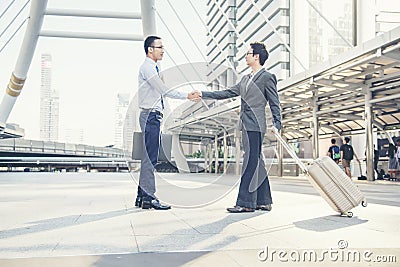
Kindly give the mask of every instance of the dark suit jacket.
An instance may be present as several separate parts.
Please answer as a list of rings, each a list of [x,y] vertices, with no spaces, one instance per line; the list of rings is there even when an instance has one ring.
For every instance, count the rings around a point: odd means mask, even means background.
[[[276,85],[277,83],[275,75],[268,72],[264,69],[261,69],[253,78],[249,83],[250,75],[245,75],[238,84],[227,90],[209,92],[207,91],[203,91],[201,96],[205,99],[209,98],[214,99],[224,99],[239,96],[241,96],[241,109],[240,113],[241,125],[242,130],[251,131],[258,131],[264,133],[266,132],[266,115],[265,108],[268,101],[269,103],[273,118],[273,124],[279,131],[281,127],[281,118],[280,105]]]

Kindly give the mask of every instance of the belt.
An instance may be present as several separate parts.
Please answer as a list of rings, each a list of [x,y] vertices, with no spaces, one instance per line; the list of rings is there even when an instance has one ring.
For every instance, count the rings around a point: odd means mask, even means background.
[[[155,113],[160,116],[163,117],[163,113],[157,110],[152,109],[148,109],[140,108],[141,110],[152,113]]]

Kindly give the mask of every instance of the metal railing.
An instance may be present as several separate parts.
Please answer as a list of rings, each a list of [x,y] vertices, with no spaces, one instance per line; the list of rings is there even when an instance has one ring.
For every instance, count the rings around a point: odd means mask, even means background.
[[[100,147],[81,144],[64,143],[48,141],[31,140],[23,139],[19,139],[13,138],[11,139],[0,139],[0,153],[5,152],[13,153],[18,154],[18,153],[28,155],[26,154],[39,155],[37,154],[60,156],[74,156],[97,157],[101,157],[120,158],[124,157],[124,153],[122,149],[110,147]]]

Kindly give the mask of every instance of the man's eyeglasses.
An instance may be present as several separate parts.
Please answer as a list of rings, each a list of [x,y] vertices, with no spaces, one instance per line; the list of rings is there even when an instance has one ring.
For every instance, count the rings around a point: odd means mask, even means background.
[[[165,49],[164,46],[150,46],[153,48],[157,48],[163,50]]]
[[[251,52],[247,52],[246,55],[255,55],[255,53]]]

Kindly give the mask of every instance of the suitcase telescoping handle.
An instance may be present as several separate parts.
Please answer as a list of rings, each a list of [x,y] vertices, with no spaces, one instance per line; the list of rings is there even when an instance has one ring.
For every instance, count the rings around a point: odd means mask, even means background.
[[[299,159],[295,152],[286,142],[281,136],[276,129],[274,129],[272,130],[277,139],[287,151],[290,155],[295,161],[304,173],[307,174],[308,172],[308,170],[304,163]]]

